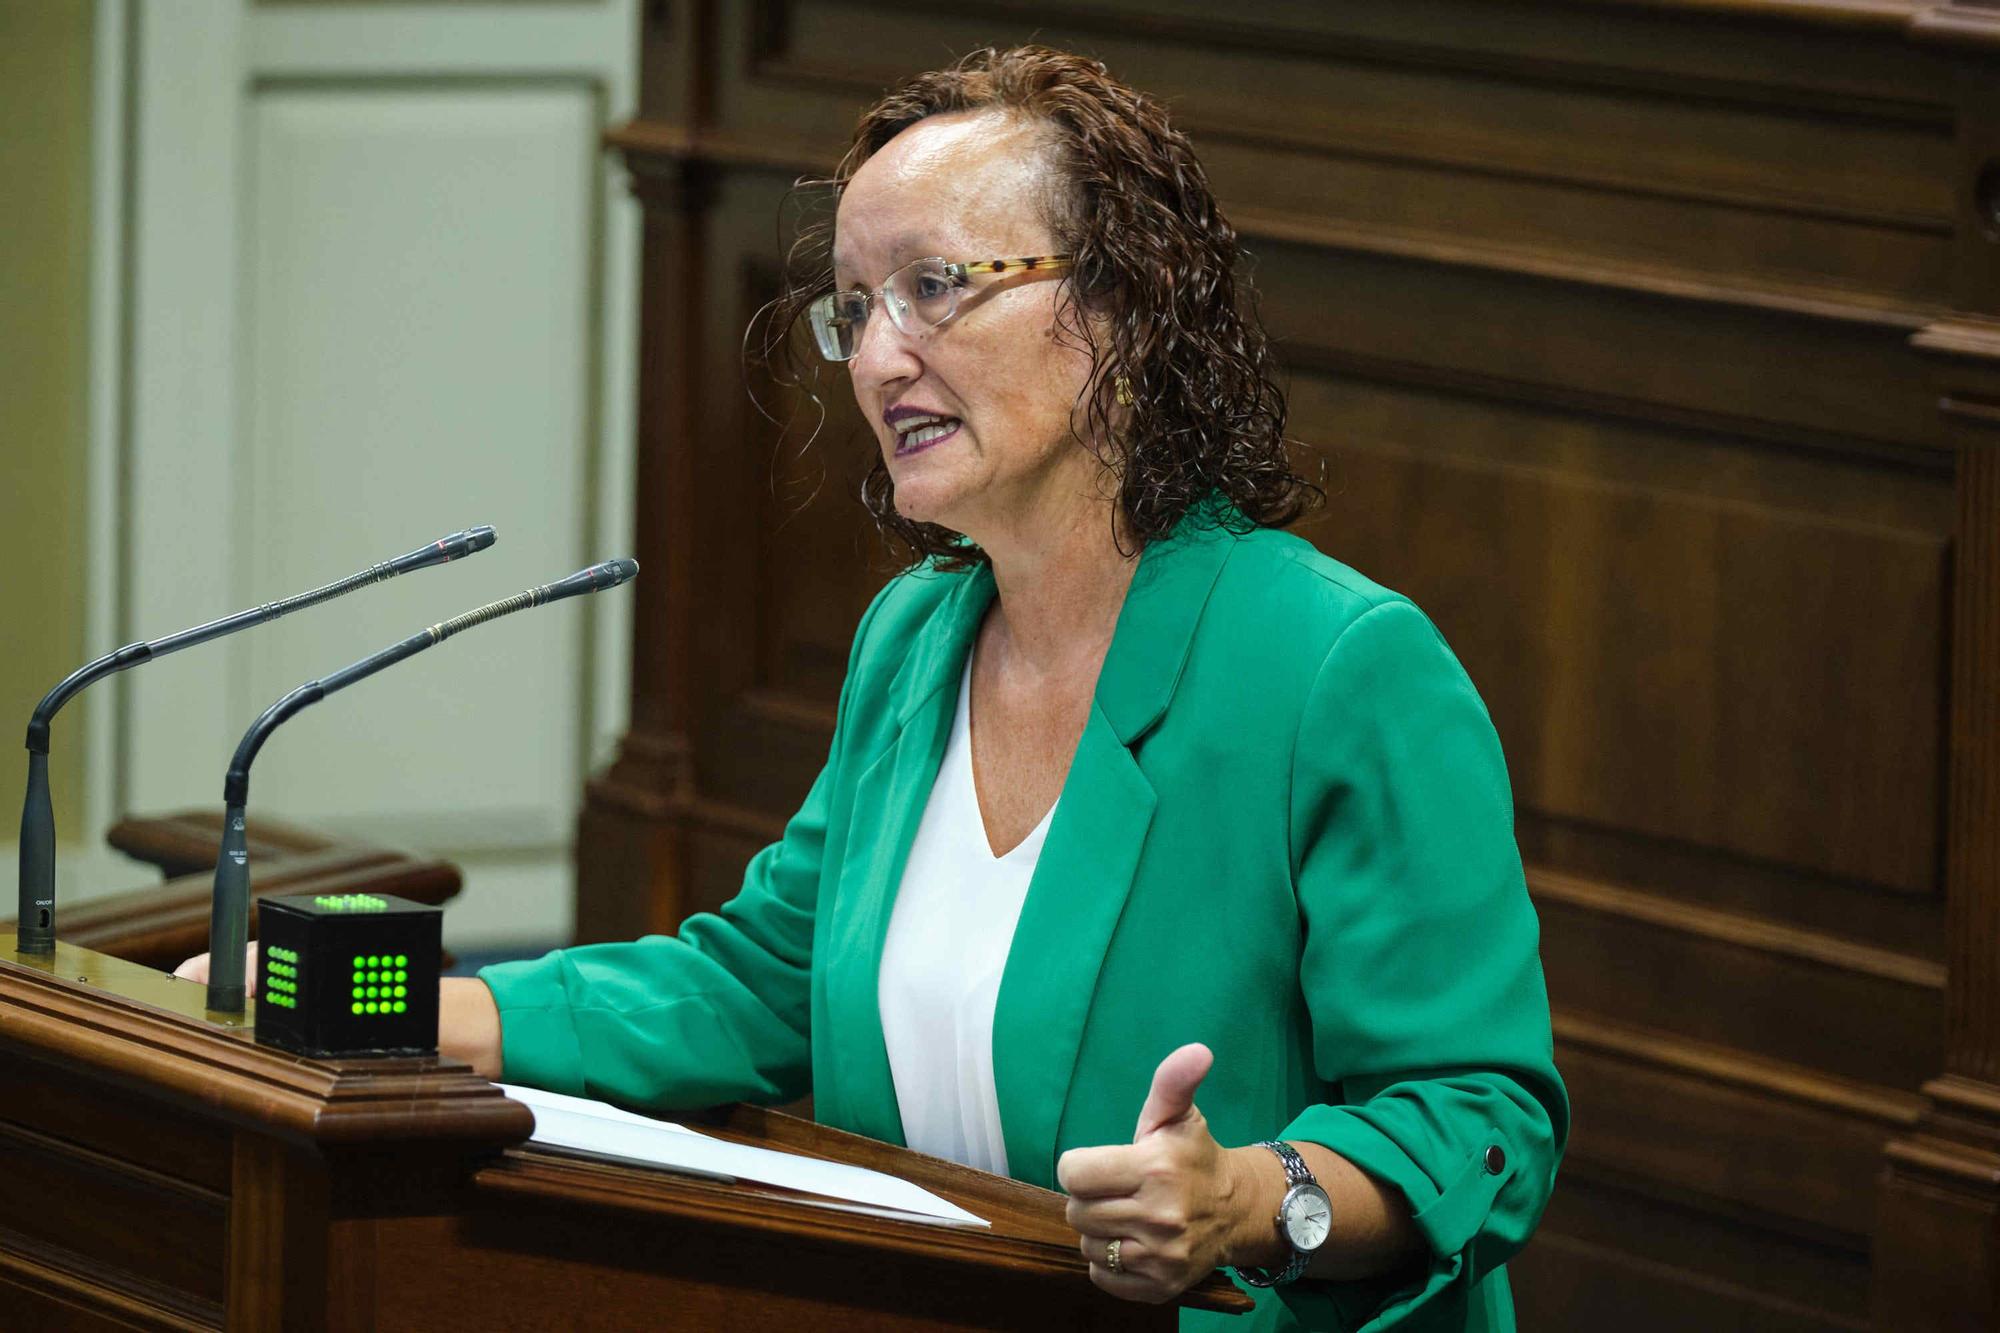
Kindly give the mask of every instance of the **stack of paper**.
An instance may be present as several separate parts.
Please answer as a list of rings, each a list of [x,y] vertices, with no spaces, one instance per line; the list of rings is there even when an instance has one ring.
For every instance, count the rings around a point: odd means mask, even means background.
[[[628,1112],[601,1102],[501,1083],[503,1092],[531,1108],[536,1126],[530,1141],[558,1150],[716,1179],[753,1181],[814,1196],[803,1203],[943,1225],[988,1226],[989,1222],[907,1181],[875,1171],[716,1139],[677,1125]]]

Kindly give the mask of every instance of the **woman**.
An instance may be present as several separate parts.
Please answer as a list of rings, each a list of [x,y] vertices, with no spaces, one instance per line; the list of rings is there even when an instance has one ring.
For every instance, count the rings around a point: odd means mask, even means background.
[[[572,949],[446,984],[442,1044],[489,1075],[653,1108],[812,1095],[821,1120],[1064,1190],[1094,1282],[1131,1300],[1167,1301],[1215,1267],[1232,1268],[1261,1295],[1254,1319],[1184,1313],[1182,1327],[1486,1330],[1513,1326],[1502,1262],[1528,1237],[1546,1201],[1568,1121],[1498,743],[1476,694],[1433,627],[1414,606],[1276,529],[1304,507],[1260,331],[1236,309],[1236,244],[1188,144],[1157,105],[1078,57],[1028,48],[980,54],[902,87],[866,115],[840,172],[830,283],[802,294],[821,354],[844,364],[881,454],[863,494],[885,528],[924,558],[877,596],[857,630],[827,765],[781,841],[752,859],[740,897],[668,938]]]

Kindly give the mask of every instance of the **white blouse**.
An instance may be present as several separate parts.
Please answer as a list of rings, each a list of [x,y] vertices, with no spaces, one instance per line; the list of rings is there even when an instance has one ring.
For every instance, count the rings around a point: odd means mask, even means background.
[[[1004,1176],[1008,1168],[993,1075],[992,1030],[995,1001],[1020,913],[1055,806],[1019,845],[998,858],[992,856],[974,788],[970,724],[971,654],[967,655],[953,727],[895,898],[879,974],[878,1003],[906,1144],[916,1150]]]

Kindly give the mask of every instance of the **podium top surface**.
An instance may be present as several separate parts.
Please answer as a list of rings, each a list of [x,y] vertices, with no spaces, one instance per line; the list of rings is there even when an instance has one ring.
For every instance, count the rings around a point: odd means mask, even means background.
[[[738,1104],[702,1112],[674,1114],[687,1127],[728,1140],[860,1166],[903,1178],[988,1220],[990,1228],[943,1226],[849,1209],[783,1189],[748,1181],[722,1182],[546,1151],[531,1143],[510,1149],[474,1174],[477,1187],[499,1194],[568,1204],[632,1217],[685,1218],[702,1224],[876,1252],[893,1252],[995,1272],[1088,1282],[1088,1265],[1064,1216],[1065,1198],[1059,1193],[762,1107]],[[1183,1293],[1177,1305],[1236,1313],[1250,1311],[1254,1302],[1218,1272]]]
[[[829,1207],[812,1197],[749,1182],[720,1182],[550,1153],[525,1142],[532,1129],[531,1111],[461,1063],[442,1059],[312,1060],[254,1042],[254,1001],[240,1017],[205,1011],[206,987],[94,951],[58,942],[53,956],[22,955],[11,929],[0,930],[0,1048],[61,1068],[63,1078],[113,1083],[148,1100],[324,1150],[422,1142],[464,1162],[472,1188],[482,1193],[663,1221],[682,1217],[701,1225],[909,1256],[1028,1280],[1087,1281],[1087,1269],[1057,1193],[770,1110],[744,1105],[677,1115],[691,1127],[718,1137],[875,1169],[903,1177],[988,1219],[991,1229],[945,1227]],[[1252,1302],[1219,1274],[1184,1293],[1180,1305],[1244,1312]]]

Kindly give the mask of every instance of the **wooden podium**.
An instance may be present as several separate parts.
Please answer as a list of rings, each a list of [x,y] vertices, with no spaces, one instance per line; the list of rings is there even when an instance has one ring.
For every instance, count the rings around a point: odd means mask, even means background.
[[[203,1014],[205,988],[115,954],[109,919],[127,920],[143,950],[186,949],[174,936],[200,875],[148,892],[161,907],[146,913],[132,902],[75,914],[97,948],[60,943],[52,961],[17,954],[12,929],[0,930],[0,1327],[195,1329],[795,1328],[840,1329],[964,1328],[1171,1329],[1176,1310],[1117,1301],[1091,1286],[1057,1194],[746,1105],[689,1118],[705,1132],[897,1173],[991,1220],[990,1230],[935,1227],[834,1210],[770,1187],[718,1183],[568,1158],[525,1145],[531,1115],[461,1063],[442,1060],[312,1061],[256,1045],[248,1028]],[[260,864],[260,889],[297,887],[299,871],[343,860],[351,887],[411,884],[426,863],[391,853],[360,857],[323,841]],[[1218,1276],[1185,1297],[1200,1308],[1246,1310],[1249,1300]],[[157,850],[177,837],[198,843],[202,826],[169,821],[121,831]],[[447,897],[458,885],[449,867],[426,883]]]

